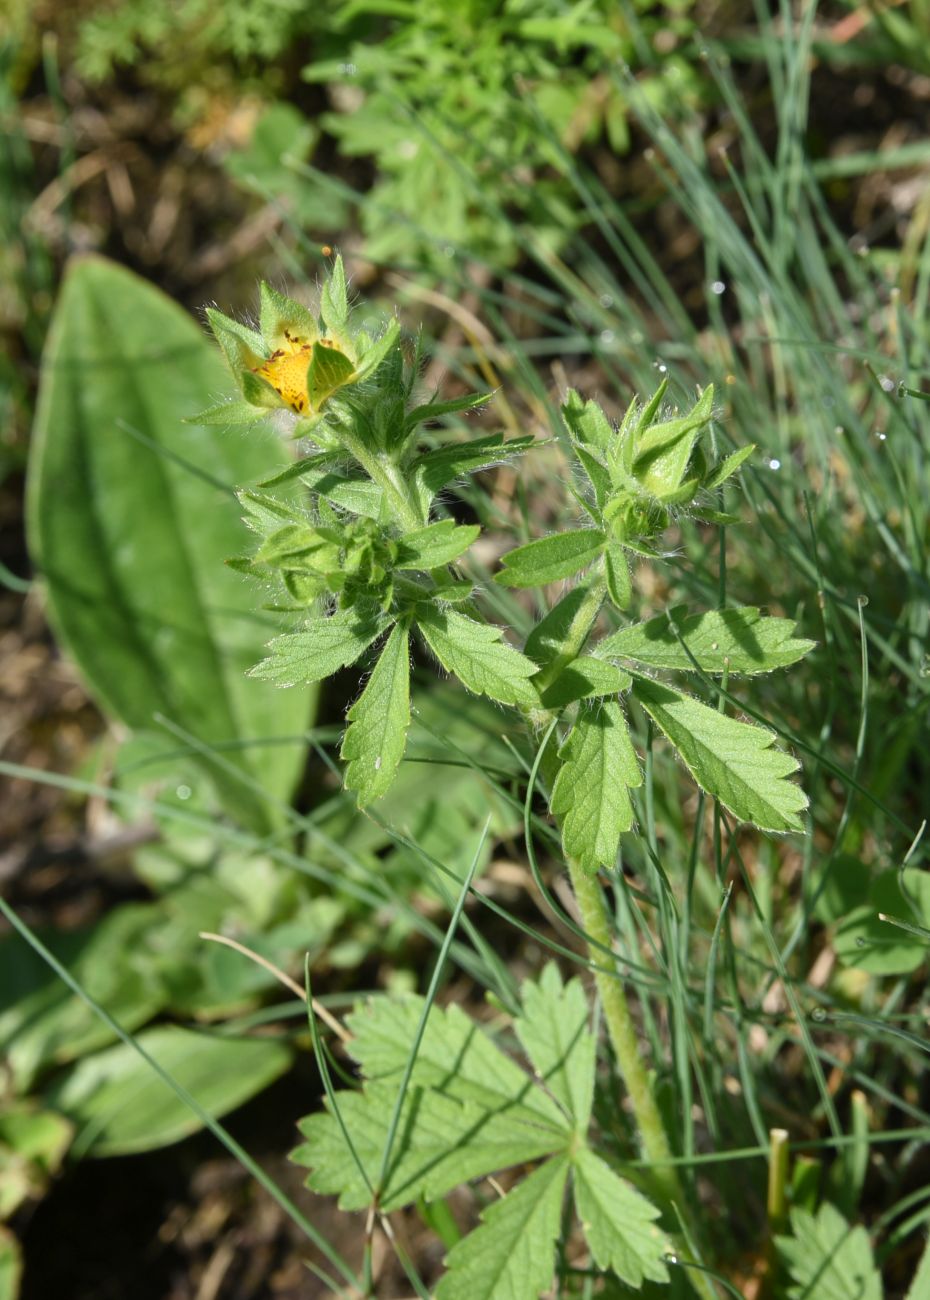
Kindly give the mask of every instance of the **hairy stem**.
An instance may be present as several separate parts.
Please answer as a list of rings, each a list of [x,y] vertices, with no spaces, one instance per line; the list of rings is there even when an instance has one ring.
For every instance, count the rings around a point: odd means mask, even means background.
[[[590,941],[589,954],[596,966],[595,979],[609,1036],[630,1100],[644,1155],[651,1165],[650,1176],[657,1192],[668,1206],[673,1206],[692,1237],[691,1212],[683,1191],[655,1094],[653,1082],[647,1069],[623,985],[617,975],[604,969],[605,953],[613,947],[607,911],[598,878],[583,871],[569,858],[568,867],[584,930]],[[688,1269],[687,1275],[697,1293],[706,1300],[716,1300],[717,1294],[710,1277],[696,1269]],[[678,1236],[673,1236],[675,1251],[682,1264],[697,1264],[689,1245]]]

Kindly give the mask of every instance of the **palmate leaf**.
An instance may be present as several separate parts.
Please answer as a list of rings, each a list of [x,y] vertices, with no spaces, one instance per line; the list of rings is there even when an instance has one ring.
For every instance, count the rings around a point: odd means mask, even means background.
[[[760,674],[795,663],[814,648],[815,642],[793,637],[796,625],[793,620],[762,615],[758,608],[749,607],[690,615],[680,605],[644,623],[628,626],[604,639],[597,646],[597,654],[604,657],[625,657],[656,668],[694,671],[695,664],[706,673]]]
[[[563,844],[566,854],[576,860],[584,871],[591,872],[614,865],[621,834],[632,827],[633,809],[628,790],[640,784],[642,779],[622,707],[617,700],[582,701],[576,722],[559,752],[561,763],[553,788],[550,803],[551,810],[560,820]]]
[[[505,1105],[491,1111],[473,1102],[463,1103],[438,1091],[411,1084],[405,1095],[390,1164],[379,1198],[380,1207],[388,1212],[421,1198],[435,1200],[463,1182],[563,1150],[567,1140],[567,1132],[526,1122]],[[339,1206],[347,1210],[360,1210],[371,1203],[387,1141],[399,1083],[372,1082],[362,1091],[339,1092],[335,1100],[365,1175],[347,1145],[340,1124],[327,1110],[304,1119],[299,1126],[306,1141],[291,1154],[294,1162],[312,1168],[306,1185],[318,1193],[339,1195]]]
[[[597,1267],[611,1271],[629,1286],[639,1289],[644,1281],[668,1282],[668,1273],[665,1257],[670,1248],[669,1240],[655,1222],[659,1217],[659,1210],[629,1184],[618,1176],[604,1161],[588,1148],[581,1146],[572,1159],[575,1206]]]
[[[417,620],[420,633],[443,667],[458,678],[468,689],[503,703],[532,707],[539,702],[537,694],[529,680],[537,671],[537,665],[502,640],[502,630],[498,627],[480,623],[452,609],[441,610],[433,606],[425,606],[418,609]]]
[[[409,684],[409,633],[407,627],[399,624],[394,627],[363,693],[347,712],[349,724],[341,749],[341,757],[348,762],[345,775],[345,786],[356,793],[359,807],[365,806],[387,792],[393,781],[405,748],[410,719]]]
[[[456,1245],[447,1258],[448,1270],[435,1290],[436,1300],[534,1300],[551,1286],[554,1271],[556,1239],[559,1233],[562,1203],[569,1165],[565,1156],[549,1160],[501,1199],[484,1210],[481,1226]]]
[[[772,746],[776,735],[763,727],[737,721],[674,689],[637,675],[634,679],[634,695],[675,748],[699,786],[720,801],[739,818],[768,831],[802,830],[799,814],[807,805],[807,798],[798,786],[785,779],[799,768],[796,759]]]
[[[568,1129],[558,1105],[457,1006],[431,1010],[411,1077],[415,1084],[440,1091],[461,1102],[475,1103],[489,1110],[504,1109],[522,1123],[539,1124],[567,1135]],[[376,999],[354,1012],[347,1020],[353,1036],[350,1050],[366,1078],[383,1081],[399,1080],[406,1067],[410,1048],[422,1014],[423,1000],[417,996],[400,999]]]
[[[323,680],[342,668],[354,663],[369,645],[379,637],[390,622],[376,607],[357,607],[312,619],[302,630],[274,638],[269,644],[270,655],[252,668],[249,675],[271,681],[280,686],[286,686]]]
[[[882,1300],[883,1291],[880,1273],[876,1268],[868,1235],[863,1227],[851,1227],[833,1205],[824,1202],[815,1216],[799,1208],[791,1209],[792,1236],[776,1237],[777,1248],[793,1280],[786,1293],[791,1300]]]

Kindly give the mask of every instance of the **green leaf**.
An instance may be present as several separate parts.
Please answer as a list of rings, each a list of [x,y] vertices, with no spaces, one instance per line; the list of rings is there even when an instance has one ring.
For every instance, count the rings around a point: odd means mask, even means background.
[[[596,454],[581,445],[575,444],[574,451],[592,487],[596,504],[599,509],[603,509],[610,497],[613,485],[609,471]]]
[[[563,653],[572,635],[576,619],[582,609],[589,589],[587,584],[581,582],[564,595],[531,631],[525,643],[525,651],[541,668]]]
[[[470,690],[504,703],[531,707],[538,703],[538,695],[529,680],[537,671],[537,665],[502,640],[502,632],[499,627],[480,623],[454,610],[421,605],[417,612],[418,627],[427,644],[445,669],[456,676]]]
[[[600,530],[587,529],[560,533],[525,544],[510,551],[502,559],[503,570],[495,575],[495,581],[505,586],[522,588],[541,585],[569,577],[588,565],[600,555],[605,545],[606,537]]]
[[[17,935],[9,934],[0,939],[0,1056],[17,1091],[30,1089],[38,1075],[49,1066],[70,1061],[111,1041],[114,1033],[85,1003],[76,998],[45,962]],[[168,992],[159,976],[156,954],[150,944],[160,914],[153,904],[129,904],[116,908],[94,926],[65,933],[41,934],[44,942],[94,999],[103,1004],[126,1030],[135,1030],[167,1003]]]
[[[426,508],[438,492],[455,480],[465,475],[505,462],[508,458],[522,453],[536,441],[530,436],[505,440],[502,434],[495,434],[463,443],[457,443],[427,452],[413,461],[410,467],[421,503]]]
[[[355,374],[355,368],[351,360],[337,348],[327,346],[319,342],[314,342],[312,355],[307,374],[307,388],[312,409],[318,410],[325,400],[352,379]]]
[[[381,514],[384,491],[363,474],[340,473],[331,466],[333,458],[329,452],[298,461],[279,474],[262,482],[260,486],[264,488],[278,486],[296,479],[301,479],[309,489],[336,505],[353,513],[378,520]]]
[[[477,539],[481,530],[479,525],[457,526],[454,520],[448,519],[430,525],[422,529],[403,535],[398,541],[396,567],[402,569],[429,569],[452,563]]]
[[[417,1055],[412,1076],[413,1083],[424,1088],[437,1090],[463,1103],[475,1104],[485,1110],[506,1112],[517,1123],[544,1128],[558,1134],[564,1143],[569,1133],[559,1108],[459,1007],[432,1008]],[[410,996],[400,999],[374,998],[347,1018],[353,1037],[350,1051],[366,1078],[383,1082],[399,1081],[406,1067],[410,1049],[422,1012],[423,998]]]
[[[868,892],[868,902],[851,910],[841,919],[834,936],[833,946],[840,961],[845,965],[880,975],[907,974],[923,966],[930,953],[930,936],[902,928],[892,923],[895,918],[917,929],[930,930],[930,878],[925,871],[913,868],[887,870],[874,878]],[[834,866],[834,874],[844,868],[838,861]]]
[[[850,1226],[834,1206],[825,1202],[815,1216],[800,1208],[793,1208],[790,1215],[792,1235],[776,1237],[777,1248],[790,1274],[792,1283],[787,1290],[789,1300],[857,1300],[882,1300],[883,1292],[880,1273],[876,1267],[868,1235],[864,1228]]]
[[[451,400],[427,403],[413,409],[406,417],[405,424],[406,432],[409,433],[425,422],[438,419],[445,415],[471,410],[490,401],[495,393],[469,394]]]
[[[151,1150],[180,1140],[202,1129],[202,1121],[129,1044],[121,1043],[83,1059],[45,1090],[44,1101],[60,1110],[80,1128],[76,1140],[94,1156],[124,1155]],[[144,1030],[135,1036],[135,1041],[214,1118],[222,1116],[261,1091],[288,1069],[294,1053],[284,1040],[270,1037],[240,1038],[202,1033],[169,1024]]]
[[[660,1211],[588,1148],[580,1147],[575,1153],[572,1163],[576,1211],[595,1262],[599,1268],[611,1271],[631,1288],[640,1289],[644,1281],[668,1282],[668,1273],[665,1258],[670,1249],[669,1240],[656,1224]]]
[[[756,449],[755,444],[750,444],[739,449],[728,456],[717,465],[713,467],[703,481],[701,486],[706,490],[715,490],[721,486],[752,456]]]
[[[535,1300],[550,1288],[553,1279],[556,1241],[559,1234],[562,1204],[568,1171],[567,1158],[550,1159],[515,1187],[501,1200],[496,1201],[483,1212],[481,1225],[453,1248],[447,1258],[448,1271],[441,1279],[435,1291],[436,1300]]]
[[[632,597],[632,583],[628,559],[624,548],[616,543],[611,543],[607,546],[605,561],[605,572],[609,597],[616,608],[623,610],[627,608]]]
[[[542,695],[542,704],[549,709],[560,709],[577,700],[614,695],[629,689],[632,679],[629,674],[591,656],[580,656],[567,665]]]
[[[696,665],[707,673],[759,674],[769,672],[796,662],[813,649],[816,642],[794,638],[796,624],[793,620],[763,616],[757,608],[749,607],[689,615],[682,605],[643,623],[627,626],[598,643],[597,653],[604,656],[628,658],[655,668],[694,671]]]
[[[644,709],[670,741],[700,787],[722,802],[738,819],[748,821],[764,830],[783,831],[804,829],[798,813],[807,806],[807,798],[799,786],[785,779],[800,766],[793,757],[773,747],[776,735],[765,728],[734,720],[687,695],[638,675],[634,679],[634,693]]]
[[[51,1177],[60,1168],[72,1138],[72,1126],[63,1116],[53,1111],[38,1109],[33,1100],[23,1101],[5,1101],[0,1107],[0,1221],[6,1220],[27,1200],[39,1197],[44,1191]]]
[[[356,607],[312,620],[300,631],[277,637],[269,643],[270,655],[252,668],[249,674],[273,682],[279,686],[289,686],[323,680],[342,668],[354,663],[369,645],[381,635],[388,623],[387,617],[370,607]]]
[[[521,989],[522,1012],[515,1025],[517,1034],[541,1081],[573,1120],[576,1131],[584,1136],[589,1123],[593,1098],[596,1062],[596,1041],[589,1028],[590,1008],[580,979],[572,979],[564,986],[557,966],[551,961],[544,968],[537,982],[525,981]]]
[[[148,728],[157,712],[177,722],[205,746],[223,747],[222,763],[204,752],[196,756],[232,814],[259,831],[275,823],[272,801],[286,803],[303,764],[303,746],[264,743],[302,730],[314,696],[307,692],[288,701],[244,675],[268,636],[269,626],[256,616],[252,588],[223,563],[242,546],[243,532],[236,500],[226,485],[253,480],[286,463],[286,451],[271,431],[259,428],[239,437],[183,421],[209,394],[228,386],[222,361],[199,327],[163,294],[126,270],[96,257],[75,262],[65,277],[42,364],[40,394],[30,456],[27,510],[31,554],[46,583],[52,625],[98,699],[130,728]]]
[[[410,1084],[401,1107],[398,1137],[378,1204],[388,1212],[423,1197],[432,1201],[462,1183],[561,1150],[566,1141],[566,1132],[524,1123],[513,1115],[506,1105],[495,1111],[484,1109],[475,1103],[462,1103],[444,1093]],[[376,1082],[367,1084],[363,1092],[341,1092],[336,1095],[339,1110],[365,1173],[364,1177],[331,1110],[306,1117],[298,1126],[306,1141],[290,1155],[295,1162],[311,1168],[306,1186],[322,1194],[338,1194],[341,1209],[358,1210],[372,1203],[371,1186],[376,1186],[397,1094],[397,1083]]]
[[[565,853],[576,860],[584,871],[595,872],[599,867],[614,867],[621,834],[630,829],[633,822],[633,809],[628,789],[640,785],[642,780],[623,709],[616,700],[581,702],[577,720],[559,752],[561,763],[553,788],[550,802],[551,810],[560,820]]]
[[[205,313],[214,336],[222,351],[231,370],[235,374],[239,371],[260,365],[265,358],[267,350],[261,335],[215,308],[207,308]]]
[[[409,682],[409,631],[398,623],[394,628],[362,694],[347,712],[349,724],[341,749],[341,757],[348,762],[345,777],[345,787],[356,792],[359,807],[363,807],[386,793],[392,783],[405,748],[407,731],[410,723]]]

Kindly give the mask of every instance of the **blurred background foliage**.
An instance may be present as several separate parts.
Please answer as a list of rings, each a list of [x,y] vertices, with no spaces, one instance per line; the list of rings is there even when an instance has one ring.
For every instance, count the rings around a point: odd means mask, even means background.
[[[63,633],[76,673],[49,635],[24,538],[23,477],[33,440],[40,362],[68,259],[93,251],[129,268],[195,317],[210,300],[238,315],[253,309],[259,275],[302,291],[316,282],[327,245],[345,252],[356,291],[426,332],[425,387],[500,389],[479,426],[550,440],[521,471],[495,470],[480,494],[450,494],[449,512],[485,523],[488,572],[514,528],[528,538],[569,518],[555,410],[569,382],[618,411],[668,373],[679,401],[712,379],[720,387],[722,449],[757,442],[745,526],[722,533],[680,521],[672,579],[637,574],[637,617],[679,601],[707,609],[727,596],[792,616],[820,646],[807,667],[756,686],[750,700],[803,759],[812,833],[804,842],[724,835],[639,718],[652,795],[616,886],[619,935],[641,986],[643,1023],[672,1112],[682,1116],[681,1151],[763,1143],[774,1121],[813,1141],[930,1123],[921,1041],[929,907],[920,842],[900,872],[925,814],[929,607],[927,458],[930,373],[930,9],[924,0],[888,5],[768,6],[559,0],[460,3],[149,0],[10,0],[0,24],[0,640],[3,778],[0,863],[5,893],[89,992],[131,1030],[176,1037],[164,1047],[206,1079],[204,1102],[217,1115],[273,1084],[241,1121],[263,1151],[284,1151],[291,1122],[319,1095],[298,1002],[274,1002],[272,975],[196,935],[204,928],[235,937],[298,977],[309,949],[318,991],[338,1011],[361,990],[417,987],[442,937],[452,886],[492,811],[481,889],[500,912],[482,909],[459,944],[448,994],[478,1005],[475,986],[504,993],[541,963],[539,942],[512,923],[570,942],[534,888],[522,839],[522,780],[532,755],[500,731],[496,712],[435,683],[425,670],[409,764],[374,818],[359,818],[343,795],[332,755],[349,678],[281,740],[310,757],[292,804],[281,786],[267,833],[224,796],[184,715],[148,727],[107,698],[108,664]],[[145,1084],[126,1047],[11,934],[0,940],[0,1039],[8,1058],[0,1133],[0,1209],[27,1243],[24,1295],[108,1295],[84,1244],[105,1186],[82,1156],[153,1148],[189,1133],[185,1108],[168,1106],[140,1139],[131,1101]],[[150,1295],[182,1260],[193,1298],[222,1240],[248,1242],[259,1267],[227,1263],[229,1296],[304,1295],[298,1248],[282,1217],[265,1222],[234,1173],[211,1171],[208,1139],[189,1138],[173,1165],[138,1164],[140,1195],[126,1198],[124,1233],[137,1244],[164,1230]],[[926,1150],[916,1135],[887,1156],[867,1143],[818,1150],[796,1176],[877,1230],[889,1296],[904,1294],[926,1210]],[[766,1261],[733,1243],[754,1239],[763,1195],[759,1165],[737,1161],[700,1180],[701,1195],[727,1207],[731,1277],[750,1294]],[[136,480],[97,502],[106,527],[146,489],[141,449]],[[497,614],[523,632],[537,612],[495,588]],[[82,1271],[77,1291],[42,1243],[67,1239]],[[169,430],[141,429],[149,457],[184,452]],[[795,993],[826,1025],[814,1041],[796,1022]],[[543,826],[535,841],[550,888],[561,888]],[[13,1236],[0,1236],[0,1277],[21,1267]],[[117,1295],[137,1260],[106,1263]],[[93,1109],[101,1072],[125,1085]],[[70,1177],[40,1201],[73,1142]],[[877,910],[905,917],[917,931],[882,929]],[[436,436],[467,436],[476,424],[452,420]],[[214,509],[215,490],[204,485],[192,513]],[[274,1045],[260,1058],[250,1053],[256,1032]],[[208,1087],[232,1073],[246,1088]],[[170,365],[151,381],[171,388]]]

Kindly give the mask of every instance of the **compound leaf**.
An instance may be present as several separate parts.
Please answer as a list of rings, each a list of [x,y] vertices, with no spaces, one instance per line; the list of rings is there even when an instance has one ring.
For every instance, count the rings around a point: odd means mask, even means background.
[[[634,679],[634,693],[647,713],[674,746],[698,785],[729,808],[737,817],[768,831],[802,830],[798,813],[808,805],[802,789],[785,779],[799,767],[795,758],[773,747],[774,733],[760,726],[737,721],[680,692],[639,675]]]
[[[359,807],[363,807],[383,795],[391,785],[405,748],[410,719],[409,684],[409,631],[398,623],[394,628],[362,694],[348,711],[349,726],[341,748],[341,757],[348,762],[345,777],[345,787],[356,792]]]
[[[603,866],[613,867],[621,834],[632,827],[633,809],[628,790],[641,784],[641,776],[622,707],[617,700],[582,701],[576,722],[559,752],[561,763],[552,792],[550,807],[561,823],[563,845],[567,855],[577,860],[583,871],[593,872]]]

